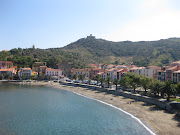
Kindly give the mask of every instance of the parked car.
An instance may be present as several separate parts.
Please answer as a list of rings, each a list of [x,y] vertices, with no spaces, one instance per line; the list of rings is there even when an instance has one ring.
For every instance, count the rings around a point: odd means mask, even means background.
[[[84,80],[83,82],[84,84],[88,84],[88,80]]]
[[[69,79],[66,79],[67,82],[73,82]]]

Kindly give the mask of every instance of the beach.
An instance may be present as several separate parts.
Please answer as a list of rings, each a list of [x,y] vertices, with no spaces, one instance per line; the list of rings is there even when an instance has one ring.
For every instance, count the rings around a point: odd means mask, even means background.
[[[145,102],[139,101],[121,96],[119,96],[99,91],[93,89],[78,87],[63,85],[58,83],[50,82],[52,83],[46,82],[35,82],[37,83],[32,83],[32,85],[38,85],[52,87],[59,89],[67,90],[73,92],[89,97],[95,99],[105,102],[123,110],[127,112],[140,119],[143,123],[145,125],[152,130],[155,134],[160,135],[179,135],[180,133],[180,119],[176,114],[172,114],[166,111],[161,109],[158,107],[154,105],[149,104]]]

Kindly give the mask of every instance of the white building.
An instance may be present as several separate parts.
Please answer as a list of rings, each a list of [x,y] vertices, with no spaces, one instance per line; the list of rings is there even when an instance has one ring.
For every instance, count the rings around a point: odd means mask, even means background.
[[[154,79],[154,75],[156,74],[157,70],[160,70],[162,68],[155,66],[149,66],[145,68],[144,67],[144,71],[143,74],[144,72],[143,76],[148,77]]]
[[[58,69],[46,68],[45,75],[48,76],[62,76],[62,70]]]
[[[18,75],[21,79],[22,75],[24,78],[22,79],[30,79],[31,74],[32,76],[32,72],[31,68],[22,68],[18,71]]]
[[[176,71],[174,71],[172,75],[172,80],[175,84],[176,83],[180,82],[180,70]]]

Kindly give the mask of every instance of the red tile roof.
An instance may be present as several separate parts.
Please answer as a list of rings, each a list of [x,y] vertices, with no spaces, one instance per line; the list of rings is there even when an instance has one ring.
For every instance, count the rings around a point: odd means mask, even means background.
[[[31,68],[20,68],[23,70],[31,70]]]
[[[10,61],[0,61],[0,63],[13,63]]]
[[[62,70],[58,69],[46,68],[46,71],[60,71]]]
[[[13,71],[15,69],[13,68],[9,68],[5,69],[0,69],[0,71]]]

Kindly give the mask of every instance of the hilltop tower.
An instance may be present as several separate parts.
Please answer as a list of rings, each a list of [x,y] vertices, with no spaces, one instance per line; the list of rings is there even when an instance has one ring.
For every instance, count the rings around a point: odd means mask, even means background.
[[[87,39],[95,39],[95,36],[91,36],[93,35],[91,33],[90,36],[87,36]]]
[[[32,48],[35,49],[35,45],[33,45]]]

